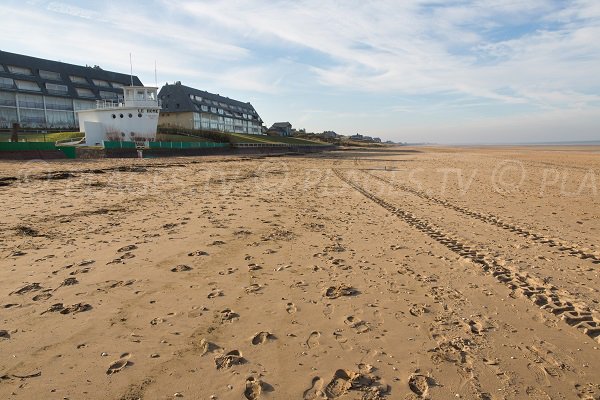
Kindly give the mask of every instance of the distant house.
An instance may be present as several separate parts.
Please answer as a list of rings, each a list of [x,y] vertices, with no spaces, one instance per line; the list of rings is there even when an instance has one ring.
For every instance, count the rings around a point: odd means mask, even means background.
[[[373,137],[373,142],[377,143],[381,143],[382,141],[380,138],[376,137],[374,139]]]
[[[325,131],[320,135],[324,138],[336,138],[338,136],[336,132],[332,131]]]
[[[358,134],[353,135],[349,137],[351,140],[362,141],[364,137],[363,136],[363,135],[356,133]]]
[[[271,135],[286,136],[291,136],[292,132],[292,124],[288,122],[276,122],[271,126],[267,132],[267,133]]]
[[[162,87],[158,95],[162,103],[162,109],[159,118],[159,126],[166,127],[176,127],[190,129],[236,133],[261,134],[262,120],[252,105],[248,102],[243,102],[215,94],[185,86],[178,81],[174,84],[167,84]]]

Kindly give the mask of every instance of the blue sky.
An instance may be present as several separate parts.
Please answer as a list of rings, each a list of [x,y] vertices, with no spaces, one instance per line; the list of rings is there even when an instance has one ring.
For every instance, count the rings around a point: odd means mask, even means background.
[[[77,64],[99,65],[106,70],[129,72],[129,56],[132,52],[134,73],[147,85],[154,85],[154,65],[156,60],[159,85],[180,80],[183,84],[252,103],[267,124],[289,120],[295,127],[315,131],[332,130],[344,134],[360,133],[397,141],[449,143],[493,143],[586,140],[600,140],[600,0],[555,1],[551,0],[412,0],[346,1],[308,0],[284,1],[233,0],[189,1],[22,1],[4,0],[0,5],[0,49],[8,51]]]

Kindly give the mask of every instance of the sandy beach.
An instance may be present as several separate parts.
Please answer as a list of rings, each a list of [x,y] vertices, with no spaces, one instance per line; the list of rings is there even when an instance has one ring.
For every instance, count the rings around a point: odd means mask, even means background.
[[[600,399],[600,147],[547,147],[392,147],[384,149],[360,149],[281,157],[212,157],[115,160],[0,162],[0,260],[0,399],[455,399]]]

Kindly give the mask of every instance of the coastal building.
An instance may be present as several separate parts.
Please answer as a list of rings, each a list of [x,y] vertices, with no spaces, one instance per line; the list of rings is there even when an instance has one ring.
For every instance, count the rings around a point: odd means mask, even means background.
[[[10,128],[14,122],[25,128],[52,129],[73,129],[79,125],[75,111],[96,108],[97,102],[106,100],[117,102],[123,101],[123,87],[131,85],[143,86],[138,77],[104,70],[99,67],[80,66],[71,64],[0,51],[0,128]]]
[[[262,120],[252,105],[248,102],[243,102],[183,85],[179,81],[174,84],[165,84],[161,89],[158,95],[162,103],[162,108],[159,118],[159,126],[167,128],[178,128],[236,133],[261,134]]]
[[[269,129],[267,133],[268,134],[282,136],[291,136],[292,134],[292,124],[288,122],[275,122]]]

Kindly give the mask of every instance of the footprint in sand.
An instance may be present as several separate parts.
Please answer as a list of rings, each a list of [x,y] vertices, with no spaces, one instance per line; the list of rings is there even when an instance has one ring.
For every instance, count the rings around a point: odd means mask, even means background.
[[[323,380],[317,376],[312,379],[310,388],[306,390],[303,394],[303,400],[322,400],[326,399],[325,395],[322,390],[323,384]]]
[[[219,313],[219,319],[221,323],[229,322],[230,323],[238,319],[239,319],[239,315],[228,308],[226,308]]]
[[[334,306],[331,304],[329,303],[325,305],[322,311],[325,316],[329,318],[333,313],[334,311]]]
[[[233,350],[223,355],[219,356],[215,358],[215,363],[217,370],[227,369],[232,367],[234,365],[238,365],[243,364],[246,360],[242,357],[242,353],[238,350]]]
[[[484,328],[482,323],[478,321],[470,320],[466,320],[468,321],[464,321],[466,331],[472,333],[476,335],[482,335],[485,329]]]
[[[286,310],[288,313],[289,314],[293,314],[297,312],[297,308],[295,304],[291,302],[290,302],[286,304]]]
[[[342,334],[341,330],[335,330],[333,334],[337,342],[343,350],[348,351],[352,350],[354,348],[348,343],[348,339]]]
[[[116,251],[120,253],[129,252],[137,249],[137,246],[133,244],[132,245],[128,245],[120,248]]]
[[[252,345],[257,345],[266,343],[267,341],[276,338],[269,332],[263,331],[256,334],[255,334],[251,340]]]
[[[52,297],[52,294],[47,292],[36,295],[31,299],[34,301],[39,301],[46,300]]]
[[[201,356],[203,356],[209,352],[213,352],[220,348],[219,346],[209,341],[204,338],[202,338],[198,344],[201,354]]]
[[[417,317],[429,312],[429,310],[428,306],[424,304],[420,305],[416,304],[413,304],[409,310],[409,313],[414,316]]]
[[[324,292],[324,296],[330,299],[335,299],[339,297],[346,296],[352,296],[358,294],[358,291],[352,287],[344,284],[340,284],[342,285],[328,287]]]
[[[192,270],[193,268],[187,265],[181,264],[176,266],[171,269],[171,272],[184,272]]]
[[[327,386],[325,387],[324,392],[328,400],[329,399],[334,399],[342,396],[347,393],[350,389],[352,385],[352,379],[348,373],[350,372],[339,368],[335,373],[333,378]]]
[[[311,332],[307,340],[306,341],[306,345],[311,349],[319,346],[320,344],[319,339],[321,335],[321,333],[317,331],[312,331],[314,332]]]
[[[345,319],[344,323],[354,330],[355,333],[359,334],[367,332],[371,329],[370,328],[367,322],[361,320],[353,316],[349,316]]]
[[[222,296],[224,295],[222,290],[218,289],[214,289],[206,296],[210,299]]]
[[[113,374],[121,371],[128,366],[132,365],[133,363],[128,360],[132,357],[130,353],[124,353],[120,356],[119,360],[117,360],[110,364],[110,365],[106,372],[107,375],[111,375]]]
[[[205,256],[210,255],[207,252],[199,250],[198,250],[188,253],[188,256]]]
[[[426,376],[419,374],[412,374],[408,380],[408,384],[411,391],[420,397],[427,397],[429,389],[432,383],[432,379]]]
[[[262,392],[262,381],[252,376],[249,376],[246,381],[244,395],[246,399],[251,400],[255,400],[259,399]]]

